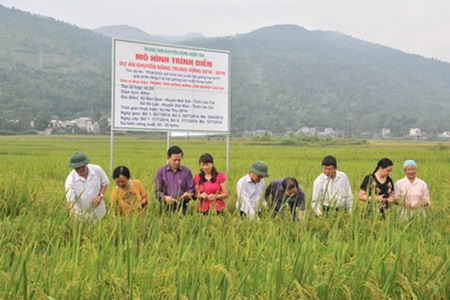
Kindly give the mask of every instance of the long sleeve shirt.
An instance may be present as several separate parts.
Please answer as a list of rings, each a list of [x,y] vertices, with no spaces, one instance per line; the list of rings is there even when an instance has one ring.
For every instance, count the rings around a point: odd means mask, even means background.
[[[283,179],[273,180],[267,187],[265,191],[265,199],[268,200],[271,196],[271,205],[275,212],[279,212],[281,208],[287,204],[292,211],[294,208],[298,208],[301,210],[305,210],[305,197],[304,192],[300,186],[299,186],[296,194],[292,196],[287,196],[285,190],[282,185]]]
[[[254,218],[256,213],[257,212],[261,211],[261,201],[265,201],[263,198],[265,186],[264,180],[262,179],[257,183],[253,182],[248,174],[239,180],[236,187],[237,197],[236,208],[243,212],[251,218]]]
[[[428,188],[426,183],[422,179],[417,178],[411,183],[408,178],[404,177],[395,183],[395,190],[394,188],[396,198],[403,200],[409,203],[412,208],[421,207],[430,204],[430,200]]]
[[[336,208],[345,208],[349,210],[352,208],[353,197],[351,189],[348,178],[345,173],[336,170],[336,174],[335,178],[331,178],[322,173],[322,174],[318,176],[314,182],[312,198],[311,205],[316,215],[320,216],[322,213],[322,207],[325,206]]]
[[[195,194],[195,189],[193,177],[190,169],[184,166],[181,166],[175,171],[172,170],[168,164],[158,169],[156,174],[155,181],[155,191],[157,198],[160,202],[164,200],[165,196],[170,196],[176,199],[180,198],[184,193],[189,193],[193,195]]]

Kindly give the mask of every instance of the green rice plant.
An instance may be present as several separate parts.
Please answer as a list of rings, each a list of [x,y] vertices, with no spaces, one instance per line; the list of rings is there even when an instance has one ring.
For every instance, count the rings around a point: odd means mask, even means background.
[[[360,145],[300,146],[248,145],[242,142],[233,142],[231,146],[231,168],[227,176],[230,193],[225,214],[203,216],[197,212],[198,201],[190,201],[187,216],[160,213],[159,204],[154,197],[153,180],[157,168],[165,163],[165,141],[153,141],[143,137],[120,136],[116,142],[116,164],[125,164],[131,169],[133,178],[142,179],[151,196],[145,216],[120,217],[109,213],[100,221],[93,222],[76,220],[67,211],[64,196],[64,181],[70,170],[66,167],[68,158],[76,150],[85,150],[94,162],[108,170],[109,162],[107,137],[0,137],[1,168],[4,181],[0,189],[0,298],[59,299],[91,298],[180,299],[395,299],[399,298],[446,299],[450,292],[449,234],[450,184],[446,179],[450,163],[447,150],[432,143],[373,143]],[[362,179],[381,157],[389,156],[397,166],[405,159],[414,158],[419,164],[419,176],[428,183],[433,204],[425,216],[414,214],[407,220],[399,218],[401,207],[395,208],[382,220],[377,213],[365,214],[366,204],[356,200],[351,214],[334,213],[317,218],[310,207],[313,180],[322,172],[320,164],[322,157],[329,154],[336,155],[340,167],[349,177],[355,199]],[[235,184],[247,172],[246,167],[255,160],[264,160],[269,166],[270,180],[292,176],[297,178],[306,194],[307,201],[305,218],[294,222],[289,216],[272,218],[272,210],[264,210],[260,220],[240,218],[235,208],[236,195]],[[192,140],[174,140],[186,152],[182,163],[198,173],[198,158],[206,149],[214,155],[218,171],[225,171],[225,145],[219,141]],[[392,175],[394,181],[403,177],[402,170],[396,166]],[[109,195],[111,186],[106,194],[107,207],[110,213]]]

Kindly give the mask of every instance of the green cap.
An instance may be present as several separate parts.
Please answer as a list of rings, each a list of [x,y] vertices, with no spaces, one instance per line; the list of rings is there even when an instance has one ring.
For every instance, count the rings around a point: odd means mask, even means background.
[[[257,162],[252,163],[248,168],[249,171],[259,176],[263,177],[267,177],[269,176],[268,171],[268,167],[265,163],[261,161],[257,161]]]
[[[84,152],[75,152],[70,159],[69,168],[79,168],[87,165],[90,161],[90,160],[86,155]]]

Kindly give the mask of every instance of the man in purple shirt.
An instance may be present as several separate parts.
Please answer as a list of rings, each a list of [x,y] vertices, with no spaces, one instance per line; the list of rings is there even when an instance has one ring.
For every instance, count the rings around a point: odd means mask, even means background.
[[[158,201],[161,203],[161,207],[167,210],[177,211],[181,209],[184,215],[186,213],[188,201],[193,198],[195,190],[193,178],[192,174],[189,168],[181,165],[181,161],[183,157],[183,153],[181,148],[177,146],[173,146],[168,149],[167,156],[168,164],[158,169],[155,180],[155,190]]]

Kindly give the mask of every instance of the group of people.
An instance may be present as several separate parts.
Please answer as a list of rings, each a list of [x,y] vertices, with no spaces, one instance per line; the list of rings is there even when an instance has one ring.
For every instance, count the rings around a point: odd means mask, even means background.
[[[199,159],[200,172],[194,176],[189,168],[181,164],[183,157],[183,150],[177,146],[171,146],[167,152],[167,164],[158,169],[155,178],[155,195],[160,204],[161,212],[178,211],[185,215],[190,200],[199,200],[198,211],[203,214],[215,213],[219,215],[223,214],[227,204],[226,200],[229,195],[226,175],[215,168],[213,156],[207,153],[201,155]],[[296,178],[288,177],[271,181],[266,187],[264,178],[268,177],[268,167],[263,161],[257,161],[248,166],[247,174],[238,180],[236,187],[236,207],[241,216],[260,217],[264,208],[270,209],[272,216],[287,214],[295,220],[303,218],[306,207],[305,194]],[[409,216],[413,211],[431,205],[427,184],[417,177],[417,163],[412,160],[405,161],[403,165],[405,177],[394,183],[390,177],[394,164],[389,158],[383,158],[378,163],[374,171],[365,177],[360,187],[359,199],[368,203],[367,212],[377,210],[383,218],[393,205],[402,205],[402,216]],[[106,214],[104,195],[110,182],[107,175],[100,166],[91,164],[89,159],[84,152],[75,152],[70,160],[69,166],[72,170],[65,181],[66,197],[70,211],[77,216],[100,218]],[[334,211],[351,211],[353,203],[353,195],[347,175],[338,170],[336,157],[327,156],[322,159],[322,172],[314,181],[311,203],[312,209],[317,216]],[[149,195],[141,180],[131,179],[130,170],[125,166],[117,166],[112,175],[116,185],[110,196],[111,207],[114,212],[121,215],[136,213],[143,214],[148,203]]]

